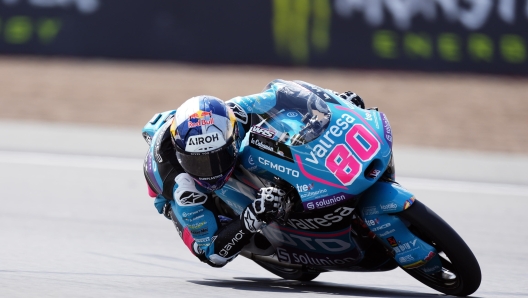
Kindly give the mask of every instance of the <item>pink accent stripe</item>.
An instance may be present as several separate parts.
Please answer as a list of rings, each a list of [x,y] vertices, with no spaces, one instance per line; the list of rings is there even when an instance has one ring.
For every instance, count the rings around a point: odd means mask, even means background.
[[[150,197],[155,198],[157,195],[151,188],[148,184],[147,182],[148,192],[148,193]]]
[[[286,231],[295,234],[302,235],[310,237],[327,238],[332,237],[336,237],[349,233],[351,230],[350,226],[344,230],[336,232],[336,233],[329,234],[323,233],[317,233],[301,232],[300,230],[287,228],[282,226],[278,226],[281,231]]]
[[[372,132],[373,132],[378,140],[378,141],[383,142],[379,135],[377,133],[375,129],[360,115],[356,112],[351,109],[341,106],[337,105],[335,106],[337,109],[344,110],[350,112],[354,114],[367,126],[368,126],[371,131]]]
[[[348,189],[348,188],[342,185],[335,184],[317,177],[310,174],[305,170],[301,160],[300,156],[296,154],[295,157],[301,171],[306,177],[314,181],[324,184],[332,186],[337,188],[344,189]]]
[[[247,179],[242,177],[241,179],[240,177],[240,180],[255,190],[259,190],[259,188],[252,183],[252,182]]]
[[[192,253],[195,254],[193,247],[193,244],[194,240],[188,228],[186,227],[185,226],[182,237],[185,244]]]

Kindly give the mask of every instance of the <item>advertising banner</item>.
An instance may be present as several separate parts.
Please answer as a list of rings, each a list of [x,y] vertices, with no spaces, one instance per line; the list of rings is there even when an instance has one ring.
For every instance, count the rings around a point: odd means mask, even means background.
[[[161,60],[208,63],[226,63],[374,69],[493,73],[515,75],[528,75],[528,0],[257,0],[253,1],[233,0],[175,0],[0,0],[0,54],[19,54]]]

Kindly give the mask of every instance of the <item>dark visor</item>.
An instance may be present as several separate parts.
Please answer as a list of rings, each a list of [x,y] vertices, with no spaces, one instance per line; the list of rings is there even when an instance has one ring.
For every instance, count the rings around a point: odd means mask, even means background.
[[[224,146],[209,152],[199,153],[188,153],[178,148],[176,151],[176,155],[178,160],[185,171],[192,176],[211,178],[222,174],[231,169],[237,157],[237,152],[234,139],[230,138]]]

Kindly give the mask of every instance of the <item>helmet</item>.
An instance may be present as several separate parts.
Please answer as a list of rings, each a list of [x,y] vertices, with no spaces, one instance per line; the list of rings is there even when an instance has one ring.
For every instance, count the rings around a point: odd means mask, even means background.
[[[234,113],[223,101],[215,97],[202,95],[188,99],[176,112],[170,127],[171,138],[176,152],[176,157],[183,168],[198,184],[211,191],[221,188],[229,178],[236,164],[240,143],[238,139],[238,127]]]

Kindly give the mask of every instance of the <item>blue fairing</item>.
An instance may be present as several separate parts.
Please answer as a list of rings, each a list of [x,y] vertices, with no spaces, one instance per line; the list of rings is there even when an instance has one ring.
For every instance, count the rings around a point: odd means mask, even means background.
[[[399,264],[405,268],[411,268],[425,264],[427,261],[427,268],[441,268],[441,264],[439,259],[436,255],[436,250],[409,231],[405,224],[395,214],[409,208],[415,201],[414,195],[402,187],[398,183],[390,182],[383,182],[379,181],[363,193],[361,202],[357,206],[364,221],[377,236],[392,246],[396,254],[395,259]]]
[[[438,267],[438,258],[434,249],[414,235],[394,213],[400,212],[412,205],[415,197],[396,183],[383,182],[379,180],[389,165],[392,154],[392,131],[387,117],[381,112],[359,108],[345,101],[324,89],[304,82],[292,82],[277,80],[269,84],[262,93],[233,99],[230,104],[241,111],[244,127],[240,155],[241,166],[260,180],[272,182],[278,177],[295,187],[304,208],[303,212],[292,212],[284,226],[274,223],[263,228],[263,232],[277,250],[277,257],[282,262],[322,266],[343,266],[355,263],[362,259],[363,254],[350,236],[350,223],[345,219],[356,211],[375,234],[393,248],[396,254],[395,260],[403,267],[412,268],[427,263],[432,268]],[[215,192],[239,214],[245,204],[250,202],[251,196],[258,187],[252,185],[246,175],[237,176],[244,184],[226,184],[225,189]]]
[[[257,175],[271,179],[275,176],[279,176],[298,189],[304,206],[308,210],[319,209],[354,198],[374,184],[387,167],[391,157],[391,143],[385,137],[386,133],[382,120],[382,113],[327,103],[328,122],[325,130],[317,136],[303,144],[294,144],[293,137],[284,138],[284,135],[295,136],[306,126],[302,121],[303,111],[294,106],[274,112],[272,116],[254,125],[260,129],[248,133],[243,142],[241,158],[244,167]],[[255,160],[252,165],[248,160]],[[270,96],[276,96],[269,92]],[[246,97],[245,102],[250,100]]]

